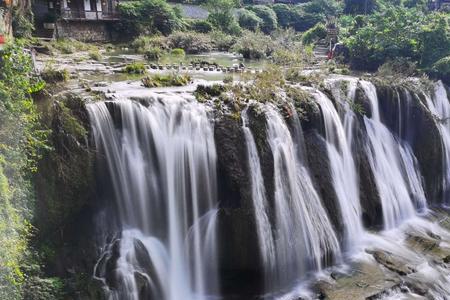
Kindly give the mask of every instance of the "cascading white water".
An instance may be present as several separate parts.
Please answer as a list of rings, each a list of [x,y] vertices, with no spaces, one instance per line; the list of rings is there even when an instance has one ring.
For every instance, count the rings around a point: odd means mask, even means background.
[[[323,262],[333,256],[335,258],[340,256],[340,248],[332,226],[316,191],[304,162],[300,160],[289,129],[281,116],[273,106],[267,104],[266,108],[267,128],[267,138],[272,151],[274,162],[275,203],[274,207],[276,235],[275,240],[276,266],[276,274],[272,281],[276,286],[281,287],[291,284],[295,280],[303,278],[308,271],[319,270],[324,266]],[[298,144],[304,141],[297,141]]]
[[[326,134],[328,156],[330,164],[334,188],[336,193],[343,221],[347,246],[350,248],[354,247],[362,236],[364,230],[361,217],[361,210],[359,194],[359,185],[358,176],[353,158],[350,144],[352,137],[352,125],[354,117],[353,113],[346,111],[344,121],[348,128],[345,130],[337,111],[329,98],[321,92],[316,91],[314,95],[317,102],[321,108],[323,116]],[[350,111],[350,108],[345,109]]]
[[[100,102],[88,105],[97,151],[105,158],[115,197],[121,231],[119,256],[114,269],[115,283],[106,282],[105,275],[97,269],[95,276],[101,278],[108,286],[109,299],[125,300],[150,298],[168,300],[191,299],[207,299],[218,290],[216,262],[216,186],[216,153],[212,126],[209,121],[204,106],[176,96],[149,99],[148,107],[134,101],[124,100],[106,103]],[[112,106],[114,112],[120,112],[120,120],[107,107]]]
[[[373,171],[380,196],[382,204],[384,223],[385,229],[391,229],[396,227],[403,221],[415,215],[415,210],[410,193],[419,187],[410,187],[410,182],[419,183],[423,193],[420,177],[415,169],[416,165],[411,165],[415,161],[411,158],[414,157],[410,147],[403,146],[392,134],[382,122],[380,116],[378,98],[375,86],[371,83],[366,81],[361,81],[360,83],[370,103],[371,109],[371,118],[364,116],[364,121],[369,141],[367,149],[370,164]],[[410,177],[415,179],[411,180]]]
[[[432,97],[425,95],[428,107],[432,114],[438,118],[438,128],[440,132],[443,144],[443,164],[444,168],[443,185],[443,201],[447,206],[450,202],[450,119],[450,105],[447,93],[445,88],[442,82],[438,82],[435,87],[434,94]]]
[[[247,110],[243,110],[242,114],[243,130],[247,148],[247,152],[251,176],[252,194],[253,206],[257,228],[257,233],[259,242],[259,246],[262,258],[263,268],[264,266],[266,281],[270,276],[270,274],[274,271],[275,263],[275,249],[274,240],[272,232],[272,227],[268,215],[268,209],[269,209],[266,196],[266,191],[264,183],[264,179],[262,175],[260,161],[255,141],[248,123],[248,119]]]

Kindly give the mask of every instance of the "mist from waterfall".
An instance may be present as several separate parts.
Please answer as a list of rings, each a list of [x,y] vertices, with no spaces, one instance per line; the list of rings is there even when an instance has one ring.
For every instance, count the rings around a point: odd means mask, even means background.
[[[380,115],[378,98],[375,86],[371,83],[366,81],[360,81],[361,86],[365,93],[369,102],[371,110],[371,117],[364,116],[364,123],[366,128],[368,139],[367,152],[369,160],[375,179],[382,203],[383,216],[385,229],[392,229],[396,227],[405,220],[412,217],[416,214],[412,199],[414,190],[420,189],[420,194],[423,194],[423,188],[421,182],[421,178],[416,168],[414,156],[410,147],[401,143],[389,130],[383,123]],[[416,199],[420,199],[423,195],[418,195]],[[418,184],[414,188],[411,184]]]
[[[327,214],[315,189],[305,163],[301,158],[295,143],[303,143],[302,139],[294,142],[287,125],[278,111],[271,105],[266,105],[265,110],[267,122],[267,138],[274,158],[274,169],[275,197],[274,201],[275,227],[275,244],[276,270],[275,275],[271,280],[276,288],[292,285],[296,281],[304,278],[307,272],[320,270],[340,257],[340,247],[336,236]],[[299,126],[298,122],[293,126]]]
[[[443,202],[446,206],[450,204],[450,119],[450,105],[446,89],[440,80],[435,86],[434,93],[431,97],[429,95],[425,94],[427,105],[432,114],[437,118],[438,127],[442,140],[444,149],[443,150],[443,157],[444,173],[442,185],[443,185]]]
[[[152,98],[145,105],[129,100],[93,103],[88,106],[96,148],[100,158],[104,158],[113,191],[120,233],[117,259],[113,261],[114,255],[107,255],[105,261],[97,264],[95,276],[105,282],[108,299],[153,299],[176,300],[183,299],[202,300],[218,293],[216,234],[216,209],[217,195],[216,154],[213,129],[204,106],[177,96],[166,95],[161,98]],[[106,267],[99,264],[114,265],[113,274],[105,274]]]

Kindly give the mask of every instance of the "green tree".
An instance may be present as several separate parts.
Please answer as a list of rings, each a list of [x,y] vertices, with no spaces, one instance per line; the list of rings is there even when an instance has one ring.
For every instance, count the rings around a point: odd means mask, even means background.
[[[212,24],[217,28],[227,33],[234,34],[239,33],[240,29],[235,17],[233,13],[234,9],[239,6],[240,3],[239,0],[207,0],[204,6],[209,12],[208,21]]]
[[[262,21],[261,28],[262,31],[267,34],[277,29],[278,27],[278,22],[276,13],[268,6],[262,5],[257,5],[255,6],[251,6],[250,5],[249,10],[253,11]]]
[[[422,66],[426,67],[430,66],[438,60],[445,56],[450,55],[450,30],[446,14],[430,14],[427,18],[427,22],[421,27],[421,31],[419,35],[420,45],[419,50],[421,54],[420,63]]]
[[[369,14],[373,12],[375,10],[376,6],[376,1],[374,0],[345,0],[345,4],[344,11],[345,14]]]
[[[239,25],[243,28],[248,30],[255,31],[260,28],[263,22],[261,18],[260,18],[252,11],[250,11],[246,9],[243,9],[239,11],[238,16]]]
[[[117,25],[119,30],[133,35],[154,33],[159,32],[166,35],[183,27],[183,23],[178,11],[171,6],[164,0],[143,0],[141,1],[127,1],[119,3],[118,8],[121,18],[121,22]]]

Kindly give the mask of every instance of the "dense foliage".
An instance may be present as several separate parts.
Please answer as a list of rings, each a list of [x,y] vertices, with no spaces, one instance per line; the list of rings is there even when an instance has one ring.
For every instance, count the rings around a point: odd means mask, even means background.
[[[22,299],[23,285],[28,278],[24,268],[28,263],[30,252],[28,241],[33,229],[30,224],[33,208],[33,194],[30,182],[31,174],[36,171],[36,163],[43,151],[47,146],[46,142],[48,131],[41,127],[38,114],[30,94],[40,91],[45,84],[32,74],[31,58],[18,46],[9,46],[0,52],[0,191],[0,299]]]
[[[375,70],[386,61],[400,58],[404,58],[416,63],[421,67],[426,69],[439,59],[450,54],[450,29],[448,23],[448,16],[442,13],[435,12],[431,13],[424,13],[421,9],[388,5],[370,15],[351,18],[346,17],[342,18],[341,26],[343,26],[342,35],[344,44],[348,47],[350,54],[350,61],[353,68]]]
[[[178,11],[173,8],[164,0],[143,0],[141,1],[127,1],[119,3],[118,8],[121,15],[121,20],[120,29],[133,35],[142,34],[154,33],[158,32],[166,35],[183,27],[183,23]]]

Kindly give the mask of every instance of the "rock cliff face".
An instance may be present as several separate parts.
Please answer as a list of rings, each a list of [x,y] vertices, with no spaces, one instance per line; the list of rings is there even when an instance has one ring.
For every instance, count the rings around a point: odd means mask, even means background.
[[[95,232],[94,217],[100,204],[96,199],[93,154],[89,148],[88,143],[90,126],[86,109],[83,100],[75,95],[70,94],[54,101],[42,105],[49,106],[46,117],[48,125],[53,130],[50,139],[53,150],[47,153],[39,163],[39,171],[35,176],[34,181],[36,194],[35,225],[38,231],[35,240],[37,249],[42,253],[48,275],[64,278],[72,290],[79,290],[89,282],[93,267],[97,258],[97,253],[94,237]]]

